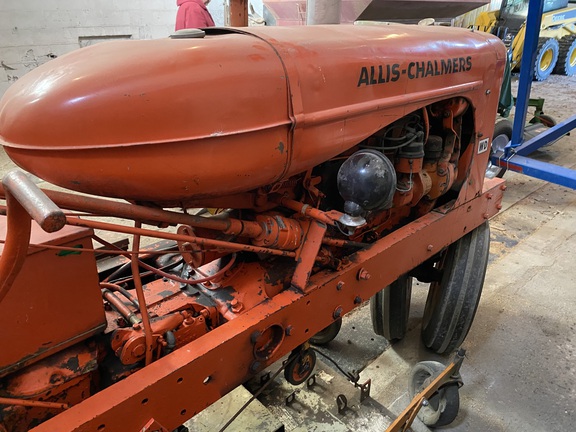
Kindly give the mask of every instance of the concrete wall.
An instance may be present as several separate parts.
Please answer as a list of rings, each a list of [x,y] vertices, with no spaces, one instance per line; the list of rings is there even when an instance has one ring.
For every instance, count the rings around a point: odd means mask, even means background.
[[[0,98],[13,82],[30,70],[49,60],[81,47],[106,40],[121,39],[149,39],[166,37],[173,31],[177,8],[175,0],[0,0]],[[217,25],[224,25],[225,0],[212,0],[208,7]]]

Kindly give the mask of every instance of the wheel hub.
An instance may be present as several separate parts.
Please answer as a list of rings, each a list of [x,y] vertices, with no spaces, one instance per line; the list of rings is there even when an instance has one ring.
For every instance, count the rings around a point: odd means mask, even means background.
[[[549,49],[545,51],[545,52],[542,56],[540,63],[540,70],[545,71],[549,69],[551,65],[553,57],[553,50]]]

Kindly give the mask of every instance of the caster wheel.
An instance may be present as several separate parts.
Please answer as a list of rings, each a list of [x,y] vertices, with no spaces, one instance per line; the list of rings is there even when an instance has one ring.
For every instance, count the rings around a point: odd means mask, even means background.
[[[433,396],[428,399],[426,404],[421,407],[418,413],[418,418],[426,425],[432,427],[438,427],[447,425],[453,422],[457,416],[460,407],[459,394],[459,388],[457,383],[447,383],[438,390]],[[441,363],[433,361],[425,361],[417,364],[412,371],[410,390],[411,397],[413,397],[425,388],[444,370],[445,366]]]
[[[306,381],[310,376],[316,364],[316,356],[313,350],[307,349],[299,352],[286,366],[284,370],[284,376],[288,382],[294,385],[299,385]]]
[[[310,343],[314,345],[318,345],[320,346],[325,345],[332,341],[338,334],[341,328],[342,324],[342,319],[338,319],[321,331],[316,334],[310,338]]]

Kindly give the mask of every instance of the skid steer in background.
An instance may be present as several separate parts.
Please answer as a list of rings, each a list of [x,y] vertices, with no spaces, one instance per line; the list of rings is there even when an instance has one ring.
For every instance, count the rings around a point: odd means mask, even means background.
[[[536,58],[533,68],[534,79],[540,81],[546,80],[552,72],[565,75],[572,76],[576,74],[576,3],[569,4],[567,0],[547,0],[544,5],[538,46]],[[529,0],[503,0],[500,10],[489,11],[481,13],[476,20],[475,28],[498,35],[504,42],[511,52],[511,64],[512,70],[519,68],[523,51],[525,34],[525,25]]]

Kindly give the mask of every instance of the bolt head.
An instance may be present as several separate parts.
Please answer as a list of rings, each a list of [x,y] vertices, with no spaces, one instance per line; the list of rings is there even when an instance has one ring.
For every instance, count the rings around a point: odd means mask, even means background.
[[[232,299],[230,303],[232,312],[237,313],[238,313],[243,310],[244,307],[243,304],[236,299]]]
[[[362,269],[359,270],[358,275],[358,279],[361,280],[369,280],[371,277],[370,273],[366,270],[362,268]]]

